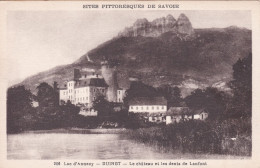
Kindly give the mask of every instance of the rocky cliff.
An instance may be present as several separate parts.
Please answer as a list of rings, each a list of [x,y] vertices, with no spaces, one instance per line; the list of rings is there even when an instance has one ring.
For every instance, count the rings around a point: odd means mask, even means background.
[[[192,25],[189,20],[187,16],[183,14],[181,14],[177,20],[171,15],[165,16],[167,17],[158,18],[150,22],[145,18],[141,19],[138,19],[133,25],[133,26],[125,28],[125,30],[119,33],[119,36],[126,37],[135,37],[139,36],[152,37],[157,37],[166,32],[170,32],[170,31],[187,35],[192,35],[194,32]]]

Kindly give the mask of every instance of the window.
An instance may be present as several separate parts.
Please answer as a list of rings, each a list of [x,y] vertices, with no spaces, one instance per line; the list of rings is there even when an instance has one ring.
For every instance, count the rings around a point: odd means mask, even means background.
[[[86,97],[86,100],[88,100],[88,97]]]
[[[119,97],[118,101],[120,102],[121,101]]]
[[[132,105],[131,108],[132,109],[134,109]]]
[[[152,110],[154,110],[154,107],[152,105]]]
[[[147,106],[147,110],[149,110],[149,106]]]
[[[138,107],[136,107],[136,110],[138,110]]]
[[[159,106],[157,106],[157,110],[159,110]]]
[[[143,107],[141,107],[141,110],[143,110]]]
[[[92,99],[95,100],[97,98],[95,97]]]
[[[164,106],[162,106],[162,109],[164,109]]]
[[[120,91],[118,91],[119,96],[120,95]]]

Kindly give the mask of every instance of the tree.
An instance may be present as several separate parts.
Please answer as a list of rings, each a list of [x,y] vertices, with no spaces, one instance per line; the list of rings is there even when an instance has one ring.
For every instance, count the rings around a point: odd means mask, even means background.
[[[36,97],[39,103],[39,107],[35,110],[37,110],[37,128],[40,129],[48,129],[60,127],[61,123],[61,122],[59,119],[62,114],[61,115],[61,110],[58,104],[57,93],[58,95],[57,87],[57,83],[54,82],[54,88],[45,82],[44,82],[37,86],[37,90],[38,89]]]
[[[98,116],[101,117],[106,117],[111,116],[109,115],[113,112],[113,108],[111,103],[106,100],[104,96],[101,96],[97,97],[97,99],[93,101],[93,109],[98,112]]]
[[[162,86],[158,88],[157,87],[158,94],[160,94],[166,98],[168,102],[168,106],[180,106],[180,104],[182,100],[181,96],[181,92],[179,88],[175,86],[176,87],[173,87],[169,85],[164,85]]]
[[[33,124],[34,110],[32,106],[32,103],[33,97],[30,91],[24,88],[26,87],[22,86],[16,86],[18,87],[13,87],[8,89],[7,94],[7,132],[10,133],[14,133],[19,132],[26,129],[30,129],[31,128]]]
[[[57,120],[57,122],[61,122],[61,126],[64,127],[71,127],[76,126],[78,125],[79,115],[80,108],[70,103],[70,101],[68,101],[68,103],[64,105],[60,106],[60,111],[55,117]]]
[[[58,106],[59,104],[59,94],[58,83],[55,81],[54,80],[53,86],[54,98],[54,102],[55,104],[53,105]]]
[[[230,83],[230,85],[233,91],[233,99],[232,106],[229,110],[231,118],[232,117],[238,117],[251,118],[252,114],[252,54],[250,53],[247,57],[238,60],[233,66],[233,79]]]
[[[54,106],[55,105],[57,100],[56,97],[56,93],[52,87],[48,84],[45,82],[42,83],[38,86],[37,87],[38,90],[37,95],[37,99],[39,103],[39,106],[42,107]]]
[[[193,91],[191,95],[186,97],[185,100],[185,101],[189,108],[190,108],[194,111],[195,110],[203,109],[207,111],[209,114],[209,119],[217,119],[222,118],[224,113],[226,109],[226,94],[223,92],[219,91],[215,88],[207,87],[209,88],[203,89],[205,90],[197,89],[194,91]]]
[[[126,95],[124,99],[124,103],[127,105],[129,101],[130,100],[135,97],[152,97],[157,96],[159,95],[156,89],[151,86],[145,84],[139,81],[135,81],[137,82],[132,82],[129,89],[126,91]]]

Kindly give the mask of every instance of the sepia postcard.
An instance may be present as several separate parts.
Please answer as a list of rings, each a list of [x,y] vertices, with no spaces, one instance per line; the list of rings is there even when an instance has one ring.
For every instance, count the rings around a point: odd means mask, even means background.
[[[260,47],[260,1],[210,1],[97,1],[29,2],[1,1],[0,6],[0,74],[1,102],[0,129],[0,168],[29,167],[76,167],[110,168],[192,167],[260,167],[260,124],[259,86],[260,74]]]

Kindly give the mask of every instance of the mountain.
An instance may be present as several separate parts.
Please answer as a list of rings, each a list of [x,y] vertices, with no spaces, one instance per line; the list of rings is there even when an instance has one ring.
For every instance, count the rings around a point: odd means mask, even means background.
[[[99,70],[101,61],[106,60],[115,60],[119,63],[118,70],[118,74],[119,86],[125,88],[129,87],[129,78],[138,78],[149,85],[158,86],[166,84],[180,86],[184,90],[198,87],[213,86],[219,86],[214,84],[224,82],[223,86],[232,79],[232,66],[238,59],[246,56],[251,52],[252,48],[251,30],[246,29],[233,26],[225,28],[193,29],[189,19],[182,13],[177,20],[170,15],[162,18],[156,19],[150,22],[146,19],[139,19],[131,26],[122,31],[117,36],[93,49],[88,52],[73,63],[68,65],[59,66],[48,71],[42,72],[26,79],[22,83],[34,90],[39,83],[45,81],[51,83],[56,80],[61,86],[65,80],[69,80],[72,76],[73,68],[86,68]]]
[[[119,33],[119,36],[128,37],[135,37],[139,36],[152,37],[157,37],[161,35],[163,33],[171,31],[178,33],[190,35],[194,33],[192,26],[189,20],[186,15],[182,14],[181,14],[177,20],[171,15],[165,16],[167,17],[158,18],[150,22],[145,18],[141,19],[138,19],[133,25],[133,26],[125,28],[125,30]]]

